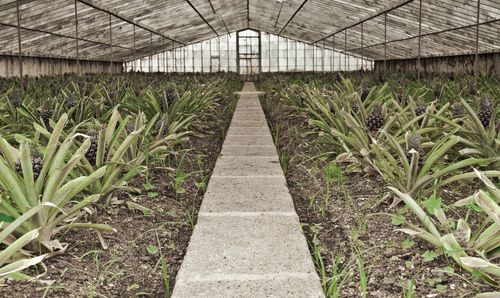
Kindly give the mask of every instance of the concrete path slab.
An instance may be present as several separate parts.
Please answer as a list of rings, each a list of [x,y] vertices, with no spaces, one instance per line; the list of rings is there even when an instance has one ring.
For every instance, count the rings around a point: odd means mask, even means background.
[[[231,157],[219,159],[213,171],[212,177],[222,176],[229,177],[241,177],[270,176],[276,176],[281,177],[283,174],[282,170],[280,166],[278,156],[274,157],[267,157],[259,158],[251,157],[231,158]]]
[[[224,144],[227,145],[274,145],[274,143],[270,134],[265,135],[227,135]]]
[[[245,127],[230,127],[227,133],[227,136],[235,136],[239,135],[248,136],[257,135],[261,135],[265,136],[270,135],[270,130],[266,127],[257,128]]]
[[[274,145],[254,145],[250,146],[244,145],[224,145],[221,152],[220,158],[243,157],[275,157],[277,153]]]
[[[243,177],[234,177],[236,178],[218,179],[212,179],[204,196],[204,202],[200,210],[201,213],[218,212],[295,212],[293,204],[289,197],[288,189],[284,177],[255,177],[251,178]]]
[[[207,188],[189,246],[176,280],[173,297],[178,298],[207,297],[324,297],[319,279],[316,273],[286,182],[270,132],[253,83],[245,83],[220,155]]]

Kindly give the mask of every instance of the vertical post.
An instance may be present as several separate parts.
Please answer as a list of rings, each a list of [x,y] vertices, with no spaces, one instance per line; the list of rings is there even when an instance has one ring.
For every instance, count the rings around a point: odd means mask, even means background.
[[[210,73],[214,72],[213,71],[212,58],[212,39],[210,39],[209,42],[209,47],[210,51],[209,51],[210,67]]]
[[[221,58],[220,43],[220,36],[217,36],[218,50],[218,61],[219,59],[218,68],[218,72],[222,71],[221,70]]]
[[[201,71],[203,74],[204,70],[204,64],[203,49],[203,41],[201,41],[200,44],[200,50],[201,54],[200,52],[201,62]]]
[[[259,67],[259,76],[261,72],[262,74],[262,34],[260,30],[258,33],[258,49],[259,55],[258,53],[259,59],[258,57]]]
[[[136,65],[136,61],[137,63],[136,58],[136,31],[135,24],[133,24],[133,55],[134,61],[133,59],[134,63],[133,68],[134,72],[136,71],[135,67]]]
[[[297,56],[297,48],[299,45],[300,44],[296,41],[294,41],[295,47],[295,72],[299,70],[299,66],[298,68],[297,63],[299,60]]]
[[[166,72],[167,54],[167,50],[165,46],[165,38],[163,38],[163,51],[164,49],[163,55],[164,53],[163,58],[163,65],[162,72],[166,73],[164,72]]]
[[[348,71],[347,60],[348,60],[347,57],[347,29],[345,29],[344,40],[344,65],[345,71]]]
[[[196,72],[195,67],[195,47],[193,43],[191,46],[192,65],[192,72],[194,73]]]
[[[361,55],[363,58],[363,52],[364,36],[364,22],[362,22],[361,25]],[[361,63],[362,61],[362,70],[365,67],[364,63],[365,59],[362,58]]]
[[[18,61],[20,78],[21,88],[21,92],[24,92],[23,66],[22,49],[21,33],[20,24],[20,17],[19,0],[16,0],[16,5],[17,23],[17,27],[18,47]]]
[[[384,79],[387,79],[387,13],[384,13]]]
[[[278,34],[277,50],[277,58],[278,68],[278,72],[280,72],[280,51],[279,53],[280,49],[280,37]]]
[[[313,72],[316,72],[316,48],[315,44],[312,44],[313,50],[312,54],[313,58]]]
[[[183,51],[182,49],[183,59],[183,72],[186,73],[186,46],[184,46],[182,47]]]
[[[230,45],[229,41],[230,37],[230,34],[229,34],[227,35],[226,36],[227,55],[227,72],[230,72]]]
[[[236,34],[236,71],[239,76],[240,73],[240,48],[239,44],[240,34],[239,30]]]
[[[322,71],[325,72],[325,42],[323,39],[322,45],[323,43],[322,52]]]
[[[286,72],[289,72],[289,42],[288,38],[285,38],[286,42]]]
[[[109,31],[110,49],[110,73],[113,73],[113,49],[112,32],[112,17],[110,13],[109,16]]]
[[[75,33],[76,53],[76,62],[77,74],[79,77],[81,72],[80,67],[79,46],[79,42],[78,25],[78,19],[77,2],[78,1],[74,0],[74,8],[75,28]]]
[[[302,43],[303,45],[303,54],[304,66],[304,70],[303,70],[305,73],[306,69],[306,60],[307,62],[306,55],[306,43]]]
[[[340,50],[339,52],[338,67],[339,71],[343,70],[342,69],[341,65],[342,59],[342,54],[341,56],[342,52]]]
[[[152,71],[152,55],[149,55],[148,62],[149,60],[149,67],[148,67],[150,74]],[[150,38],[150,44],[152,47],[153,41],[153,35],[151,31]]]
[[[417,79],[420,80],[421,64],[421,33],[422,13],[422,0],[419,0],[419,20],[418,39],[418,44],[417,63]]]
[[[332,71],[335,71],[335,35],[333,35],[332,38]]]
[[[269,56],[268,54],[269,62],[269,72],[271,72],[271,52],[272,54],[271,49],[271,34],[268,34],[269,48]]]
[[[480,15],[480,0],[477,0],[477,7],[476,26],[476,30],[475,49],[474,70],[474,92],[475,94],[477,90],[477,86],[479,67],[478,62],[479,64],[479,31],[480,27],[479,23]]]

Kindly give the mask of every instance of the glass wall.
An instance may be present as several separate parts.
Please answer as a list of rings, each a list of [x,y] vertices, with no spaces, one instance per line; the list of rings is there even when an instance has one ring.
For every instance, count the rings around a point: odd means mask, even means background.
[[[260,72],[292,72],[313,71],[317,72],[348,71],[363,69],[372,70],[374,65],[372,60],[352,55],[346,55],[340,51],[333,51],[321,45],[312,45],[279,36],[262,32],[260,36]],[[159,72],[238,72],[237,53],[237,33],[235,32],[186,46],[172,49],[171,50],[125,63],[126,71]],[[252,33],[243,31],[239,36]],[[240,44],[240,50],[243,45]]]

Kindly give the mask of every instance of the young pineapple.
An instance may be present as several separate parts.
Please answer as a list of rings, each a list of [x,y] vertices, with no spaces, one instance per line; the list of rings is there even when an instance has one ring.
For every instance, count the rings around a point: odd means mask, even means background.
[[[417,117],[423,115],[426,111],[427,110],[427,106],[425,104],[422,100],[418,100],[415,107],[415,114]]]
[[[37,154],[33,154],[31,157],[32,168],[33,172],[33,176],[35,181],[37,180],[40,174],[44,164],[44,160],[41,156]],[[22,170],[21,161],[17,159],[15,166],[15,172],[22,176],[23,175]]]
[[[175,89],[171,87],[170,87],[165,90],[165,96],[169,105],[171,105],[174,101],[178,99],[178,95]]]
[[[438,99],[441,97],[441,89],[439,88],[434,88],[433,93],[435,98]]]
[[[91,143],[89,148],[85,154],[86,159],[87,159],[92,166],[94,166],[96,165],[97,153],[98,147],[99,135],[97,134],[92,134],[90,138]]]
[[[372,132],[375,132],[379,130],[383,127],[385,120],[385,118],[382,107],[380,104],[375,104],[372,109],[368,115],[368,117],[366,123],[367,128]]]
[[[51,118],[52,118],[54,111],[54,110],[48,107],[45,107],[40,113],[40,117],[42,121],[45,125],[47,127],[49,127],[49,123]]]
[[[417,133],[408,133],[406,138],[407,146],[407,161],[411,163],[412,156],[416,153],[414,152],[418,152],[418,165],[421,166],[423,165],[425,158],[425,152],[423,148],[421,146],[422,137]]]
[[[453,119],[459,119],[465,116],[465,112],[464,108],[460,102],[458,101],[457,101],[453,103],[450,108],[451,110],[451,114],[453,117]],[[461,125],[463,124],[463,122],[462,120],[458,120],[457,123]]]
[[[480,104],[479,110],[477,114],[477,115],[481,122],[484,127],[487,127],[489,124],[493,114],[493,107],[491,101],[487,98],[482,98]]]
[[[12,95],[11,103],[14,108],[19,108],[22,104],[22,100],[20,94],[17,92]]]
[[[363,88],[361,96],[361,100],[364,101],[365,101],[369,94],[370,90],[367,88]]]
[[[351,104],[350,105],[352,110],[354,114],[357,114],[360,110],[359,104],[355,101],[351,101]]]

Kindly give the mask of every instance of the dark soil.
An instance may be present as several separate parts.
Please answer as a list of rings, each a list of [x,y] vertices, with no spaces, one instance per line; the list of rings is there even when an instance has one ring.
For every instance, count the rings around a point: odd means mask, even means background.
[[[216,114],[202,121],[203,125],[180,150],[179,154],[164,161],[165,167],[158,166],[151,171],[150,181],[154,188],[148,191],[144,189],[145,177],[136,178],[131,184],[141,190],[139,195],[123,193],[117,194],[118,204],[109,208],[97,208],[97,212],[89,216],[89,221],[97,223],[108,223],[118,231],[115,233],[103,234],[107,249],[103,248],[95,232],[91,230],[71,230],[62,240],[70,244],[65,254],[51,258],[44,262],[48,272],[35,282],[10,282],[6,287],[0,288],[0,296],[5,297],[99,297],[134,297],[138,296],[159,297],[169,297],[194,227],[205,189],[222,146],[223,141],[232,116],[233,98],[222,101],[219,115]],[[174,169],[187,173],[187,178],[180,186],[185,190],[176,195],[173,185],[175,174]],[[161,256],[152,246],[160,247],[162,254],[165,258],[167,275],[162,274]],[[126,202],[134,202],[151,210],[146,212],[127,206]],[[44,270],[39,266],[39,274]],[[33,270],[31,275],[38,275]]]
[[[309,134],[313,129],[299,113],[290,111],[276,100],[263,97],[262,102],[275,139],[293,200],[313,255],[313,245],[320,247],[327,278],[331,277],[336,258],[339,270],[345,272],[345,276],[341,279],[339,297],[361,297],[357,259],[362,259],[368,276],[367,297],[404,297],[407,291],[409,281],[414,280],[414,297],[473,297],[477,291],[494,290],[478,283],[470,284],[464,279],[447,273],[437,272],[448,266],[456,273],[467,275],[454,262],[441,255],[432,261],[424,261],[422,254],[427,251],[433,251],[433,247],[427,243],[395,230],[403,227],[392,224],[390,214],[396,215],[407,210],[402,204],[389,210],[392,199],[383,199],[387,189],[381,178],[347,168],[347,164],[343,164],[343,173],[345,181],[342,188],[332,185],[327,205],[322,216],[321,208],[324,204],[325,181],[322,169],[336,158],[335,149],[319,143],[316,134]],[[442,196],[449,202],[453,202],[454,194],[458,193],[461,199],[477,188],[469,184],[450,187]],[[403,248],[402,243],[406,238],[415,242],[410,248]],[[415,220],[408,211],[404,216],[410,220]],[[322,276],[320,268],[317,263],[318,275]],[[332,153],[323,157],[319,155],[327,152]]]

